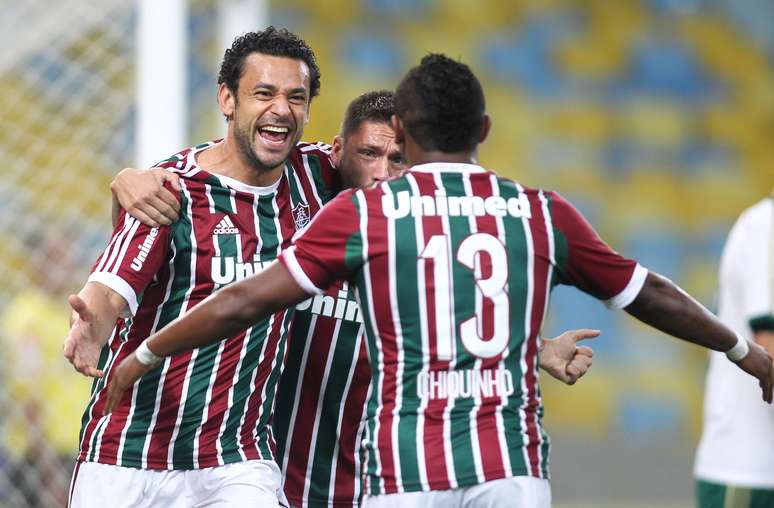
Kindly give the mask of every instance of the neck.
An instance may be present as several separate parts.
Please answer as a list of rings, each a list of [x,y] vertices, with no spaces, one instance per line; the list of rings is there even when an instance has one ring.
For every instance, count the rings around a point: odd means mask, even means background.
[[[477,150],[460,152],[444,152],[436,150],[424,150],[411,140],[406,139],[405,148],[405,154],[410,166],[436,162],[459,163],[478,164],[478,159]]]
[[[197,154],[197,164],[209,173],[229,177],[251,186],[264,187],[274,184],[281,176],[283,169],[283,163],[273,168],[257,168],[249,163],[240,152],[232,136],[227,135],[222,142]]]

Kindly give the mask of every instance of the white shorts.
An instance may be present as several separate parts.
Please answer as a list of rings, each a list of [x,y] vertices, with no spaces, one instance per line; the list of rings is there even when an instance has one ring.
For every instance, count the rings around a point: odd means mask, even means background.
[[[210,508],[243,507],[251,506],[270,507],[287,506],[287,502],[281,490],[281,477],[279,468],[274,461],[252,460],[215,467],[192,470],[147,470],[88,462],[76,463],[70,490],[70,508],[115,507],[149,508],[153,507],[178,508],[206,507]]]
[[[546,479],[522,476],[514,477],[490,481],[474,486],[458,489],[439,491],[402,493],[371,496],[365,496],[363,500],[363,508],[447,508],[451,507],[468,508],[491,508],[500,507],[523,508],[551,508],[550,482]]]

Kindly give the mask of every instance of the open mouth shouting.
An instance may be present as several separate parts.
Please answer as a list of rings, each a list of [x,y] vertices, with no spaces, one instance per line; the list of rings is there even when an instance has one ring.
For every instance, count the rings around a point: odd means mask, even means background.
[[[269,125],[265,125],[258,128],[258,135],[265,143],[271,146],[280,146],[284,144],[288,138],[291,130],[286,126]]]

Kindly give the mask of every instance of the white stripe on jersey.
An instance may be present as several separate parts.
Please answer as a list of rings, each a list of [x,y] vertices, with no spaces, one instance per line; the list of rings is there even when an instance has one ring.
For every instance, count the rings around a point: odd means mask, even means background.
[[[174,447],[181,425],[182,418],[187,400],[187,393],[194,364],[200,349],[194,349],[191,353],[188,363],[178,404],[178,412],[173,432],[170,441],[172,444],[169,446],[167,459],[169,464],[173,462],[173,453]],[[180,308],[180,316],[188,310],[191,295],[196,283],[196,272],[197,250],[196,231],[192,220],[191,225],[191,230],[189,238],[191,243],[190,252],[190,263],[189,268],[190,272],[189,285]],[[180,184],[187,201],[187,217],[193,217],[192,208],[192,198],[185,181],[181,179]],[[155,407],[154,412],[158,411],[159,407]]]
[[[346,406],[346,402],[349,398],[350,394],[351,385],[360,355],[360,350],[363,345],[364,335],[364,326],[361,325],[357,333],[354,349],[354,354],[352,358],[344,391],[338,414],[336,435],[341,437],[344,410]],[[360,454],[358,448],[362,438],[365,422],[365,414],[366,404],[364,404],[362,410],[353,452],[354,466],[354,472],[353,499],[359,499],[361,490],[360,485],[361,471]],[[335,439],[334,448],[332,452],[331,471],[328,490],[329,496],[328,501],[330,505],[335,495],[335,485],[337,477],[338,458],[340,447],[340,439]],[[309,475],[305,481],[309,482]],[[368,401],[368,393],[365,400]],[[337,336],[335,340],[339,340]]]
[[[160,319],[165,303],[169,301],[169,298],[175,277],[175,266],[174,261],[177,254],[177,250],[174,242],[170,242],[170,248],[172,255],[169,264],[170,275],[168,280],[164,298],[157,308],[150,334],[155,333],[158,329]],[[161,398],[166,380],[166,376],[171,363],[171,357],[167,357],[164,361],[155,399],[154,408],[149,427],[151,435],[154,433],[161,404]],[[143,449],[143,453],[141,458],[142,468],[147,468],[147,457],[151,440],[147,439],[144,444]]]
[[[127,227],[121,232],[113,248],[107,261],[100,270],[104,272],[116,273],[117,269],[120,265],[124,254],[133,237],[140,225],[140,222],[130,216]]]
[[[131,228],[135,220],[134,218],[125,213],[122,229],[118,234],[114,234],[103,254],[94,272],[105,271],[105,266],[110,258],[112,257],[114,248],[119,244],[119,249],[121,240]]]
[[[418,257],[417,261],[419,312],[419,321],[422,346],[422,367],[418,376],[426,375],[429,371],[430,363],[430,346],[428,322],[425,261]],[[421,398],[417,413],[416,438],[417,460],[420,481],[423,491],[429,490],[429,485],[425,460],[424,428],[425,424],[425,413],[430,398]],[[425,243],[424,238],[423,222],[420,217],[415,221],[417,253],[422,252]],[[414,177],[408,172],[406,179],[415,195],[419,195],[419,189]],[[438,323],[438,316],[435,321]]]
[[[304,379],[305,372],[302,370],[299,374],[299,378],[296,386],[289,425],[286,436],[288,436],[282,459],[282,471],[287,471],[292,440],[295,430],[295,424],[297,420],[297,414],[300,403],[301,388],[304,386]],[[311,346],[318,316],[318,314],[312,313],[304,345],[301,362],[301,366],[307,366],[309,353]],[[311,454],[308,455],[311,459]]]
[[[303,167],[307,175],[307,178],[311,185],[312,191],[316,200],[318,204],[322,207],[323,203],[320,197],[316,187],[316,181],[309,165],[308,159],[308,155],[302,155]]]
[[[505,434],[511,430],[506,428],[505,423],[503,418],[502,409],[508,405],[508,396],[503,390],[500,394],[501,401],[495,411],[498,440],[505,473],[508,478],[512,475],[512,467],[509,450]],[[498,238],[503,245],[507,245],[505,235],[505,229],[502,217],[495,216]],[[493,196],[500,196],[499,185],[496,175],[492,174],[490,177],[490,182]],[[510,347],[506,347],[498,364],[498,370],[505,370],[505,364],[510,352]]]
[[[204,183],[205,191],[205,195],[209,206],[209,210],[210,214],[215,214],[216,210],[214,200],[212,196],[212,189],[211,185]]]
[[[542,207],[546,230],[546,234],[548,245],[549,263],[546,277],[543,316],[544,320],[548,311],[548,307],[550,299],[551,283],[553,268],[555,265],[555,242],[552,221],[548,207],[548,201],[541,189],[538,194]],[[535,367],[535,382],[536,386],[535,391],[536,397],[540,406],[542,407],[542,397],[537,389],[538,383],[539,369]],[[543,464],[542,446],[537,446],[539,464]],[[536,426],[538,430],[538,437],[542,445],[543,442],[541,428],[537,421],[536,416]],[[537,347],[540,343],[540,337],[537,337]],[[539,470],[540,476],[543,476],[542,471]]]
[[[342,321],[337,319],[334,329],[322,378],[319,389],[316,406],[314,421],[305,423],[311,423],[313,427],[308,455],[305,479],[309,479],[312,473],[312,469],[314,465],[314,459],[319,428],[325,393],[336,348],[338,335],[340,330]],[[308,501],[311,482],[305,480],[304,487],[303,499]],[[335,476],[335,470],[331,470],[331,476]]]
[[[391,226],[387,228],[388,286],[390,298],[390,304],[395,334],[395,345],[397,353],[394,409],[392,411],[392,426],[390,430],[391,444],[393,459],[394,475],[398,493],[404,492],[401,472],[399,447],[399,415],[402,402],[402,392],[403,386],[402,379],[404,367],[403,335],[398,304],[397,285],[398,276],[396,254],[395,221],[393,219]],[[385,184],[384,189],[392,197],[392,193],[389,186]]]
[[[212,398],[212,393],[215,386],[215,381],[226,342],[226,340],[221,340],[216,355],[208,383],[208,389],[206,391],[201,424],[197,426],[193,442],[193,469],[199,469],[199,442],[204,422],[208,421],[210,405]],[[218,463],[222,463],[222,457],[218,456]]]
[[[477,418],[482,404],[482,400],[480,392],[472,390],[473,394],[473,406],[469,413],[469,426],[471,438],[471,450],[477,478],[479,483],[483,483],[485,479],[481,449],[481,445],[478,433],[478,423]],[[479,291],[475,291],[475,316],[483,316],[483,294]],[[462,179],[466,196],[474,196],[469,174],[463,174]],[[475,216],[471,215],[468,218],[469,227],[471,235],[479,231]],[[474,276],[476,281],[480,280],[482,276],[480,263],[475,263]],[[475,357],[474,370],[480,372],[483,362],[481,358]],[[483,338],[483,319],[477,319],[478,331],[479,336]]]
[[[532,318],[531,318],[534,294],[534,249],[533,240],[528,220],[526,216],[521,216],[522,223],[525,235],[525,246],[527,257],[526,277],[525,320],[524,326],[525,332],[525,338],[521,350],[521,355],[520,364],[522,373],[521,380],[521,387],[523,395],[523,402],[519,409],[519,414],[521,422],[521,435],[528,438],[522,448],[526,467],[531,473],[531,463],[528,452],[529,448],[529,436],[526,409],[529,399],[529,394],[526,380],[528,375],[528,367],[526,357],[532,325]],[[522,194],[525,190],[520,184],[516,183],[517,190]]]
[[[363,265],[364,283],[366,291],[366,295],[361,295],[359,291],[356,291],[357,300],[362,312],[368,312],[373,335],[376,339],[378,369],[383,368],[383,358],[380,344],[375,312],[373,305],[373,300],[369,295],[373,294],[368,257],[368,207],[362,191],[358,191],[354,194],[358,202],[360,220],[359,227],[361,236]],[[380,472],[380,463],[378,446],[378,419],[375,420],[373,436],[369,428],[366,435],[373,451],[374,460],[377,465],[376,474]],[[381,385],[383,376],[380,376],[379,386],[377,388],[377,398],[379,402],[377,412],[381,406]],[[371,479],[370,475],[366,475],[367,489],[372,493]],[[371,458],[366,454],[366,460]]]
[[[446,406],[444,410],[443,417],[444,455],[450,489],[454,489],[458,487],[452,449],[451,422],[451,412],[454,406],[455,399],[451,398],[447,398]],[[449,371],[456,370],[457,359],[456,344],[457,340],[456,333],[456,328],[453,326],[449,332],[452,346],[451,359],[449,365]],[[451,238],[449,219],[448,217],[442,217],[442,226],[444,234],[447,238]],[[454,300],[452,297],[449,301],[449,318],[451,322],[455,322],[455,305]],[[437,188],[443,189],[444,187],[440,172],[433,173],[435,183]],[[449,295],[454,295],[454,283],[453,278],[449,275],[448,280],[449,285],[448,290]],[[449,260],[453,260],[450,242],[447,242],[447,255]]]
[[[267,351],[268,344],[277,314],[273,314],[270,318],[266,331],[257,365],[260,366],[264,359]],[[276,254],[278,256],[284,239],[282,233],[279,221],[279,211],[277,200],[273,198],[272,205],[274,213],[274,219],[278,241]],[[238,437],[245,435],[246,432],[253,432],[253,430],[245,428],[245,422],[248,411],[243,411],[240,423]],[[271,364],[271,371],[273,372],[277,365],[279,348],[282,340],[278,340]],[[250,391],[251,395],[255,390],[255,383],[257,378],[258,368],[254,368],[251,376]],[[266,391],[269,384],[269,377],[262,385],[261,396],[261,400],[266,402]],[[280,324],[279,337],[281,338],[285,333],[285,315],[284,313]],[[259,404],[255,421],[259,421],[262,415],[263,404]],[[244,457],[244,453],[239,446],[240,455]],[[273,402],[268,410],[273,411]],[[259,230],[256,230],[257,236],[260,236]],[[256,442],[256,448],[259,452],[258,445]]]

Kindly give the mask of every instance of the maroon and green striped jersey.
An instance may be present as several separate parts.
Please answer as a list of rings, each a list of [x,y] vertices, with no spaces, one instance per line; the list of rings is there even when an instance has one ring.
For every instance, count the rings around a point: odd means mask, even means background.
[[[363,312],[372,375],[362,444],[366,494],[454,489],[510,476],[548,477],[549,442],[541,424],[543,410],[538,382],[537,355],[540,331],[552,286],[569,283],[617,308],[630,304],[641,288],[648,271],[609,248],[574,207],[556,193],[526,188],[475,165],[438,163],[415,166],[405,176],[364,190],[345,191],[323,209],[280,257],[297,282],[310,293],[319,293],[337,279],[351,282]]]
[[[362,315],[346,282],[333,285],[325,294],[315,296],[297,306],[288,345],[287,360],[278,391],[273,428],[277,443],[277,458],[283,471],[284,491],[292,507],[329,507],[357,506],[360,493],[360,458],[358,452],[361,436],[364,411],[370,380],[370,372],[363,337]]]
[[[106,370],[106,378],[97,380],[83,418],[79,460],[150,469],[185,469],[202,468],[252,459],[272,459],[274,443],[269,424],[284,356],[292,312],[280,312],[241,333],[214,344],[169,358],[138,381],[110,416],[101,416],[105,401],[105,381],[110,377],[112,367],[134,351],[140,342],[223,286],[250,276],[272,262],[281,250],[334,193],[335,177],[326,151],[321,146],[301,143],[294,149],[277,184],[263,188],[253,187],[227,177],[211,174],[198,167],[194,156],[214,143],[207,143],[178,153],[160,165],[179,173],[182,190],[180,219],[170,227],[150,228],[124,214],[104,252],[96,262],[89,280],[105,284],[123,296],[128,303],[128,315],[119,321],[101,356],[98,367]]]

